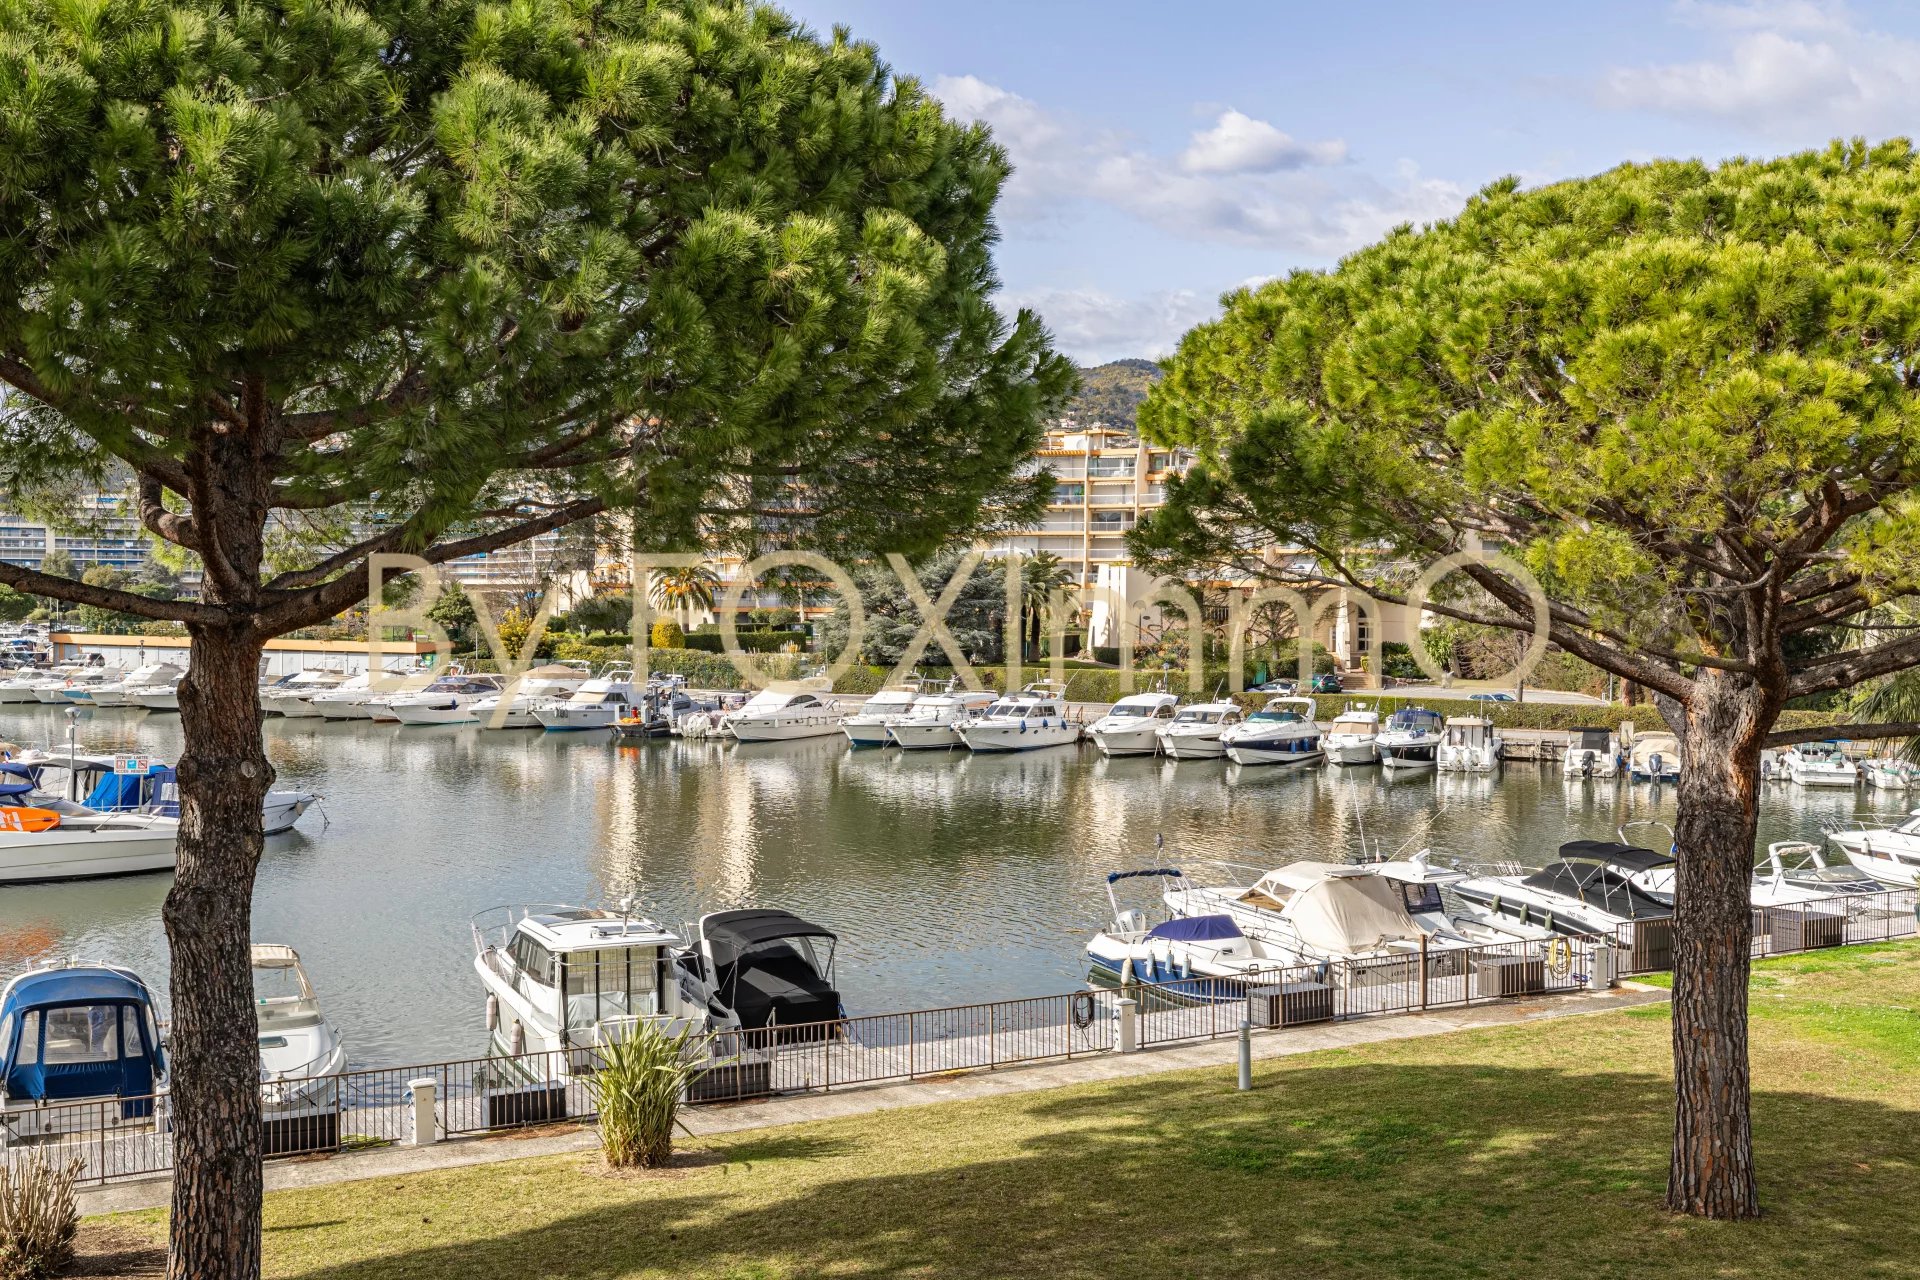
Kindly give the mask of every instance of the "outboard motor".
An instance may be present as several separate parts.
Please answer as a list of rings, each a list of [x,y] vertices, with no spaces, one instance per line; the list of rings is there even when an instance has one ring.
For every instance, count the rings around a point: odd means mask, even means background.
[[[1582,775],[1591,778],[1595,765],[1595,753],[1590,750],[1584,752],[1581,767]]]

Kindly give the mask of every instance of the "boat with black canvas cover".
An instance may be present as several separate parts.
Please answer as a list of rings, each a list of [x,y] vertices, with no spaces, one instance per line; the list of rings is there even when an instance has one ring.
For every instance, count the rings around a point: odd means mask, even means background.
[[[692,944],[680,957],[681,968],[694,979],[715,1028],[754,1030],[769,1027],[801,1027],[835,1023],[846,1016],[833,976],[833,960],[838,935],[782,909],[751,908],[708,913],[699,919]]]
[[[1648,891],[1635,881],[1673,866],[1673,855],[1615,841],[1577,840],[1560,845],[1558,860],[1527,874],[1516,868],[1499,868],[1470,876],[1452,886],[1454,894],[1492,916],[1513,918],[1528,924],[1543,924],[1556,932],[1571,935],[1615,934],[1622,926],[1671,918],[1673,905]]]

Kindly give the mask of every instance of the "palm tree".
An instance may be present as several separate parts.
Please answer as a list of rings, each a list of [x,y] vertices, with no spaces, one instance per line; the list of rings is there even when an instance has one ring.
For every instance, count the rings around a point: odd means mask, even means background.
[[[1023,660],[1038,660],[1045,625],[1046,613],[1054,590],[1070,583],[1073,577],[1060,557],[1048,551],[1039,551],[1025,557],[1021,566],[1021,589],[1025,639],[1023,646]]]
[[[717,576],[704,563],[686,567],[655,571],[650,579],[649,600],[656,610],[671,610],[686,630],[691,631],[691,613],[712,610],[718,581]]]

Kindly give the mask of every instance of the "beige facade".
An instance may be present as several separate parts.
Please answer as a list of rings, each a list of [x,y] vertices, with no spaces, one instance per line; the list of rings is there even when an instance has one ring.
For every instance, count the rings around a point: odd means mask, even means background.
[[[992,545],[995,555],[1023,555],[1050,552],[1063,560],[1073,583],[1085,591],[1097,585],[1102,568],[1127,564],[1129,560],[1125,537],[1142,516],[1164,504],[1166,479],[1184,470],[1192,458],[1187,452],[1151,447],[1133,433],[1099,423],[1082,426],[1068,421],[1049,430],[1031,468],[1051,471],[1056,483],[1052,503],[1038,524],[1003,535]]]

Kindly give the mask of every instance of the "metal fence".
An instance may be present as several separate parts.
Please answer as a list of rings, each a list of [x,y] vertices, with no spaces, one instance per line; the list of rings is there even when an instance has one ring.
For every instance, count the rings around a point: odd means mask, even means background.
[[[1243,1021],[1271,1029],[1568,992],[1586,986],[1594,973],[1630,976],[1668,968],[1673,948],[1670,920],[1623,926],[1611,937],[1429,947],[1402,955],[1277,968],[1231,977],[1191,977],[1025,999],[716,1034],[709,1045],[711,1066],[690,1085],[688,1102],[705,1105],[1113,1052],[1123,1044],[1141,1047],[1235,1035]],[[324,1153],[593,1118],[595,1054],[578,1049],[347,1072],[304,1082],[275,1082],[263,1098],[264,1150],[270,1156]],[[173,1110],[167,1094],[152,1097],[76,1102],[0,1113],[0,1164],[34,1157],[80,1161],[80,1181],[94,1183],[165,1172],[171,1167]],[[1916,936],[1916,891],[1889,891],[1753,911],[1753,953],[1756,957]],[[434,1084],[434,1134],[414,1135],[414,1085]]]

